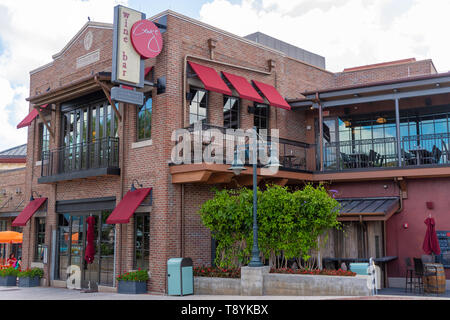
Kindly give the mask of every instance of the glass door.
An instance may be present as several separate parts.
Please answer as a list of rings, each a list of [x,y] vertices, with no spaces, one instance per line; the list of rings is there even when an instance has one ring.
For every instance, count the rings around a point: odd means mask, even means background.
[[[106,224],[105,222],[111,211],[107,210],[100,212],[73,214],[75,215],[68,214],[60,215],[59,238],[59,253],[57,262],[59,271],[59,278],[63,280],[67,279],[67,269],[79,269],[80,286],[85,289],[89,288],[95,290],[98,284],[107,285],[112,286],[113,283],[115,230],[113,225]],[[87,263],[85,255],[88,247],[92,246],[94,254],[92,263]],[[89,240],[90,227],[93,231],[93,239]],[[93,217],[93,222],[89,223],[89,217]]]

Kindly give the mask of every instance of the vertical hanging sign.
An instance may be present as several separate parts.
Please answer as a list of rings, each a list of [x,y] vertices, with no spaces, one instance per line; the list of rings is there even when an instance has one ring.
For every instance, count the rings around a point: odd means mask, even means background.
[[[138,52],[134,49],[131,38],[131,31],[134,24],[139,21],[145,19],[145,14],[123,6],[119,5],[114,8],[113,48],[112,75],[111,81],[114,83],[134,86],[142,88],[144,85],[144,61]]]

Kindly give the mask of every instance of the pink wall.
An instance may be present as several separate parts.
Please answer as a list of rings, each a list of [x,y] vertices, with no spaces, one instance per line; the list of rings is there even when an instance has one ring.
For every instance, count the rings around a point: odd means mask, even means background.
[[[397,260],[388,263],[387,268],[389,277],[405,277],[405,257],[419,257],[423,254],[422,245],[426,230],[426,226],[424,222],[430,212],[436,223],[436,230],[450,230],[450,178],[431,178],[429,179],[416,179],[407,181],[407,190],[408,198],[403,200],[403,210],[399,213],[394,214],[386,223],[386,256],[398,256]],[[341,198],[362,197],[399,196],[399,187],[393,181],[369,181],[371,182],[334,183],[331,188],[339,191],[337,197]],[[435,207],[431,210],[426,208],[426,202],[432,201]],[[450,269],[445,269],[446,278],[450,280]],[[403,228],[403,223],[408,223],[408,229]]]

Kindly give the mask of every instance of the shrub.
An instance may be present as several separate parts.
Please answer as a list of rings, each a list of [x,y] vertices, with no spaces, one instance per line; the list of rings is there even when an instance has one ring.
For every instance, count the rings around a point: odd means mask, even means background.
[[[21,270],[23,271],[18,272],[18,277],[27,277],[32,278],[37,277],[42,278],[44,274],[44,272],[42,269],[38,268],[28,268],[25,270]]]
[[[292,274],[321,275],[343,276],[356,276],[356,273],[355,273],[351,271],[345,271],[341,269],[336,270],[316,269],[301,269],[281,268],[271,268],[270,273]]]
[[[149,278],[147,270],[141,270],[140,268],[136,271],[132,271],[124,273],[116,277],[116,280],[121,281],[143,282],[144,282],[150,279]]]
[[[209,277],[230,278],[240,278],[241,274],[241,269],[239,268],[228,268],[212,267],[203,266],[199,267],[195,267],[193,268],[193,272],[194,276],[201,277]]]
[[[19,272],[19,270],[14,268],[15,267],[7,267],[9,268],[4,268],[0,270],[0,277],[13,276],[17,276],[17,275]]]

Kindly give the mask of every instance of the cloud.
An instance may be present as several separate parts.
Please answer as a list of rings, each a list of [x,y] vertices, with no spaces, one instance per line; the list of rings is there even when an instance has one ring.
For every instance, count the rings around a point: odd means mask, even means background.
[[[203,5],[200,12],[200,20],[238,35],[242,36],[259,31],[325,57],[328,71],[339,72],[348,67],[356,66],[414,57],[418,59],[433,59],[438,71],[445,72],[450,70],[450,60],[448,56],[450,44],[445,38],[445,31],[450,29],[450,20],[447,16],[450,11],[450,2],[446,0],[401,0],[243,0],[237,3],[225,0],[214,0]]]
[[[27,129],[16,130],[16,126],[28,112],[29,106],[25,99],[29,94],[29,71],[52,61],[52,55],[60,51],[81,28],[90,16],[91,21],[106,22],[113,23],[113,7],[118,4],[127,5],[128,0],[42,0],[36,1],[26,0],[0,0],[0,94],[3,98],[0,102],[0,150],[20,144],[26,143]]]

